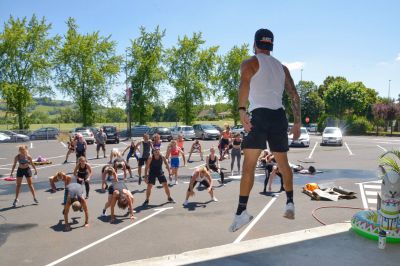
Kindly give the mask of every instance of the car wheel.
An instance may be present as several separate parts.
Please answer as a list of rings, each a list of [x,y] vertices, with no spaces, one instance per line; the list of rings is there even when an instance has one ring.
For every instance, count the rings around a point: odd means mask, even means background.
[[[190,139],[193,141],[196,139],[194,138]]]
[[[118,138],[115,142],[117,145],[119,143],[119,139]]]
[[[320,146],[324,146],[324,142],[323,144],[321,141]]]

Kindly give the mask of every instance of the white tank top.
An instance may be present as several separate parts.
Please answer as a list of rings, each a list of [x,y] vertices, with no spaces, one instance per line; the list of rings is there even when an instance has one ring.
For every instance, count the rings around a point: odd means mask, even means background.
[[[258,70],[251,79],[250,84],[249,101],[250,105],[249,108],[249,112],[257,108],[266,108],[275,110],[283,107],[282,101],[282,97],[284,89],[285,79],[285,73],[282,64],[278,60],[273,57],[269,55],[263,54],[256,54],[259,64],[259,68]]]

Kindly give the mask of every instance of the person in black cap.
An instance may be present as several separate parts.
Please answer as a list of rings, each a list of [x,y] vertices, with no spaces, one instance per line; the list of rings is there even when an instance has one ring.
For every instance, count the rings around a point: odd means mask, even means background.
[[[294,219],[293,186],[293,174],[289,165],[287,156],[288,146],[288,137],[287,133],[288,123],[282,101],[282,96],[285,89],[291,99],[294,122],[292,130],[294,140],[300,137],[301,116],[300,109],[300,100],[288,68],[282,64],[270,54],[274,45],[274,35],[269,29],[260,29],[255,33],[254,44],[254,56],[242,62],[241,67],[241,78],[239,90],[239,112],[241,121],[247,134],[242,143],[244,154],[243,172],[240,185],[239,203],[233,223],[229,228],[231,232],[236,231],[249,222],[253,217],[247,213],[246,209],[250,192],[254,183],[254,174],[258,158],[262,150],[266,149],[266,142],[274,155],[282,173],[284,186],[287,197],[285,211],[283,216],[289,219]]]

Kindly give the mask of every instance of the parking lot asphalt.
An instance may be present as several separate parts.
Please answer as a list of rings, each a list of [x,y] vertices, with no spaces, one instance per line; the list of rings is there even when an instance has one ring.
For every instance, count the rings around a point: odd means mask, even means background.
[[[288,155],[291,162],[305,166],[312,165],[322,172],[313,176],[296,174],[294,178],[295,190],[296,218],[293,222],[282,217],[285,198],[284,192],[273,197],[261,193],[264,179],[262,171],[257,171],[256,181],[249,200],[248,210],[258,221],[234,233],[228,232],[228,227],[232,221],[238,198],[240,175],[236,173],[228,179],[226,186],[220,186],[218,182],[214,182],[215,194],[219,201],[211,202],[208,193],[199,187],[187,208],[182,206],[187,188],[187,182],[194,169],[204,163],[197,154],[192,157],[194,161],[179,169],[181,181],[178,185],[171,187],[171,193],[177,204],[168,204],[162,188],[158,186],[153,190],[149,206],[145,207],[141,206],[145,198],[145,185],[138,186],[136,179],[128,180],[127,186],[134,194],[135,200],[136,220],[132,223],[122,210],[116,209],[118,223],[109,224],[109,217],[99,217],[108,194],[100,193],[100,169],[107,162],[109,158],[95,159],[95,145],[89,145],[88,152],[89,162],[94,169],[89,206],[89,228],[83,228],[83,212],[71,213],[72,232],[63,232],[63,223],[62,208],[63,190],[53,194],[49,192],[48,177],[53,175],[58,171],[72,172],[75,163],[62,164],[67,150],[64,144],[57,141],[36,141],[27,143],[33,158],[41,155],[52,160],[53,164],[38,167],[38,178],[33,181],[38,195],[39,205],[34,204],[28,187],[24,184],[20,198],[20,207],[12,208],[16,183],[0,180],[0,256],[2,265],[53,265],[57,264],[68,265],[84,262],[89,265],[105,265],[178,253],[266,237],[316,227],[322,225],[310,214],[319,207],[331,207],[316,211],[318,218],[327,224],[348,222],[356,210],[337,207],[375,208],[376,202],[371,194],[365,192],[374,186],[379,187],[376,172],[379,156],[387,150],[398,149],[400,138],[366,137],[345,137],[343,147],[319,146],[321,136],[311,136],[311,145],[307,148],[291,148]],[[357,199],[334,202],[326,201],[313,201],[300,191],[303,185],[310,182],[315,182],[319,184],[338,185],[357,192]],[[0,144],[0,177],[8,177],[12,164],[12,159],[17,153],[17,143]],[[217,146],[217,141],[201,141],[206,155],[211,146]],[[108,152],[115,147],[124,149],[128,142],[107,145]],[[223,160],[222,167],[230,170],[230,160]],[[185,152],[189,150],[192,141],[185,141]],[[134,170],[137,166],[136,160],[131,159],[130,163]],[[279,189],[279,180],[274,181],[274,189]],[[162,145],[161,151],[166,151],[167,142]]]

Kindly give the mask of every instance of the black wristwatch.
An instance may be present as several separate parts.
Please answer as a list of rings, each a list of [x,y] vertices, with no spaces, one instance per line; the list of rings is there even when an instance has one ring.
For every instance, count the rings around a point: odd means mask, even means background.
[[[238,107],[238,111],[241,111],[242,110],[246,112],[246,107]]]

